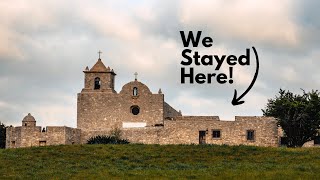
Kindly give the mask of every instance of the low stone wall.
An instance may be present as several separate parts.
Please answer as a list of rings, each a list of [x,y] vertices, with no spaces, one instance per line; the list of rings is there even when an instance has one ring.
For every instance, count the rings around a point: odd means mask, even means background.
[[[66,127],[65,128],[65,144],[81,144],[81,130],[76,128]]]
[[[220,121],[215,118],[202,116],[199,118],[195,116],[190,116],[186,118],[184,116],[181,118],[174,118],[175,120],[165,120],[164,125],[164,130],[160,133],[159,142],[161,144],[199,144],[199,131],[205,131],[205,142],[208,144],[220,144],[237,145],[242,144],[246,145],[267,146],[278,146],[278,136],[277,127],[275,119],[267,117],[236,117],[236,121]],[[254,130],[255,134],[254,140],[247,140],[247,130]],[[212,138],[212,130],[220,130],[221,136],[220,138]]]
[[[218,121],[216,120],[220,120],[219,117],[220,116],[179,116],[175,117],[171,120],[183,120],[188,121],[186,120],[193,121],[203,121],[214,120]]]
[[[170,118],[178,116],[182,116],[182,114],[176,110],[171,106],[167,103],[165,101],[164,103],[164,118]]]
[[[81,144],[86,144],[88,140],[92,137],[94,137],[100,135],[110,135],[110,131],[112,130],[110,127],[110,129],[103,131],[81,131]]]
[[[161,135],[163,131],[164,128],[162,127],[147,127],[143,128],[139,128],[123,129],[123,137],[129,140],[130,142],[148,144],[161,144]]]
[[[122,138],[127,139],[133,143],[156,144],[199,144],[200,132],[202,130],[202,142],[209,144],[245,145],[266,146],[278,146],[279,142],[278,129],[277,124],[275,119],[270,117],[244,116],[237,116],[234,121],[220,121],[218,116],[183,116],[179,117],[176,117],[171,120],[164,120],[164,126],[133,128],[121,128]],[[34,127],[9,127],[7,130],[6,148],[48,145],[69,144],[85,144],[90,137],[101,135],[110,135],[112,128],[106,129],[102,131],[84,131],[80,129],[65,127],[58,127],[50,126],[46,128],[46,132],[41,132],[41,127],[38,126]],[[254,131],[254,140],[247,140],[247,133],[248,129]],[[213,130],[220,131],[220,138],[213,137]]]
[[[182,116],[184,117],[174,118],[175,120],[164,120],[164,126],[157,127],[129,128],[121,129],[122,133],[122,138],[128,139],[131,143],[158,144],[199,144],[199,131],[205,131],[205,143],[210,144],[246,145],[265,146],[278,146],[278,128],[275,119],[267,117],[248,117],[244,116],[242,117],[238,116],[235,121],[221,121],[217,119],[219,117],[211,116]],[[107,131],[96,131],[82,132],[82,143],[85,143],[90,137],[98,135],[109,135],[111,129]],[[247,130],[254,130],[254,140],[247,140]],[[221,134],[221,138],[212,138],[212,130],[219,130]]]
[[[143,128],[125,128],[121,129],[121,138],[130,140],[129,141],[129,142],[134,143],[153,144],[159,144],[159,134],[163,129],[163,127],[145,127]],[[111,129],[104,131],[82,131],[81,134],[82,136],[81,143],[85,144],[92,137],[100,135],[110,135]]]
[[[81,135],[81,131],[82,130],[63,126],[50,126],[46,127],[46,131],[42,133],[42,128],[39,126],[28,127],[24,126],[20,126],[18,127],[11,127],[7,128],[6,141],[6,148],[15,148],[22,147],[41,146],[51,145],[68,144],[80,144]]]

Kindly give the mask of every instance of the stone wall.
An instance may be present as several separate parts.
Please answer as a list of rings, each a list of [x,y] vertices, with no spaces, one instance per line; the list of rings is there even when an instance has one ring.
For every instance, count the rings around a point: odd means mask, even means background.
[[[81,144],[81,130],[76,128],[66,127],[65,130],[65,144]]]
[[[199,144],[200,132],[201,131],[202,142],[209,144],[220,144],[237,145],[241,144],[263,146],[278,146],[278,130],[275,118],[265,117],[257,117],[237,116],[234,121],[220,121],[219,116],[184,116],[164,101],[164,96],[160,91],[156,94],[152,93],[147,86],[136,80],[128,83],[124,85],[118,94],[114,89],[115,73],[110,68],[105,67],[100,58],[90,70],[86,67],[84,87],[77,97],[77,128],[48,126],[45,132],[41,132],[41,127],[36,125],[35,119],[29,113],[23,120],[23,127],[9,127],[6,134],[7,138],[6,143],[7,148],[49,145],[86,143],[89,138],[98,135],[109,135],[111,130],[119,127],[122,131],[122,137],[134,143],[157,144]],[[100,89],[94,89],[96,76],[100,78],[101,83]],[[250,130],[254,132],[254,140],[247,140],[247,131]],[[219,131],[221,136],[218,139],[212,136],[213,130]]]
[[[204,121],[211,120],[218,121],[220,120],[219,116],[178,116],[176,117],[172,120],[181,121]]]
[[[159,136],[158,132],[162,130],[164,128],[162,127],[147,127],[143,128],[121,128],[121,138],[126,139],[127,139],[132,143],[138,143],[155,144],[159,144]],[[81,142],[82,144],[86,144],[88,140],[92,137],[94,137],[100,135],[104,135],[108,136],[112,133],[110,132],[114,129],[110,129],[112,128],[101,131],[82,131],[81,134]]]
[[[106,73],[98,73],[100,72],[93,73],[89,72],[91,73],[86,72],[85,75],[85,86],[82,91],[85,92],[87,91],[92,92],[101,92],[116,93],[114,89],[114,81],[115,77],[112,72]],[[96,77],[100,78],[101,84],[101,85],[100,89],[98,89],[94,90],[94,82]]]
[[[163,116],[164,98],[163,94],[152,94],[148,88],[143,84],[138,81],[134,81],[129,83],[124,86],[119,94],[114,94],[99,92],[92,93],[88,92],[83,92],[78,94],[77,121],[77,127],[82,130],[87,131],[104,131],[110,128],[121,128],[123,122],[144,122],[148,126],[154,126],[157,124],[163,124]],[[138,115],[133,115],[131,112],[131,106],[138,106],[140,111]],[[138,88],[138,95],[133,97],[133,90],[134,86]]]
[[[7,127],[6,132],[6,148],[21,147],[21,126],[19,127],[14,127],[10,126],[12,127]]]
[[[208,144],[216,144],[239,145],[271,146],[278,147],[278,130],[276,122],[274,118],[266,117],[255,117],[237,116],[234,121],[220,121],[218,116],[200,116],[198,120],[196,116],[189,116],[185,117],[180,117],[174,120],[164,120],[164,126],[156,127],[134,128],[126,128],[122,129],[122,138],[128,139],[131,143],[158,144],[199,144],[199,131],[205,131],[205,142]],[[82,132],[82,143],[86,143],[89,138],[98,135],[109,135],[111,129],[104,131],[94,131]],[[212,130],[220,130],[221,134],[221,138],[212,138]],[[247,140],[247,130],[254,130],[254,140]]]
[[[81,144],[86,144],[88,140],[92,137],[94,137],[100,135],[110,135],[110,133],[111,129],[104,129],[106,130],[96,131],[81,131]]]
[[[178,120],[166,120],[164,123],[164,129],[162,133],[161,132],[160,144],[199,144],[199,131],[206,131],[205,139],[206,143],[211,144],[220,144],[237,145],[242,144],[246,145],[267,146],[278,146],[278,136],[277,127],[275,119],[267,117],[241,117],[237,116],[234,121],[220,121],[213,118],[209,116],[207,120],[203,115],[199,120],[195,115],[193,121],[190,117],[182,121],[183,117]],[[254,130],[255,134],[255,140],[247,140],[247,130]],[[220,130],[221,134],[221,138],[212,138],[212,130]]]
[[[123,129],[123,137],[127,139],[131,142],[147,144],[162,144],[161,142],[162,134],[164,127],[150,127],[146,128],[137,128],[127,129]]]
[[[164,102],[164,116],[165,120],[167,118],[172,118],[177,116],[181,116],[183,115],[168,104],[169,103]]]
[[[125,128],[121,129],[121,138],[130,140],[129,141],[129,142],[134,143],[153,144],[159,144],[160,142],[159,138],[161,138],[160,133],[163,129],[163,127],[146,127],[144,128]],[[110,135],[111,129],[108,130],[102,131],[82,131],[82,141],[80,141],[84,144],[92,137],[100,135]]]
[[[198,116],[184,116],[164,121],[164,126],[154,127],[130,128],[121,128],[122,138],[128,139],[131,143],[158,144],[199,144],[199,131],[205,131],[205,143],[210,144],[245,145],[268,146],[278,146],[278,128],[275,119],[268,117],[241,117],[237,116],[234,121],[220,121],[218,116]],[[46,132],[41,132],[41,127],[27,127],[21,126],[19,127],[8,127],[7,132],[6,148],[25,147],[47,145],[70,144],[75,144],[86,143],[89,138],[98,135],[109,135],[112,129],[113,128],[106,128],[105,130],[95,131],[85,131],[78,129],[67,127],[56,127],[50,126],[46,128]],[[254,140],[247,140],[247,130],[254,130]],[[212,130],[219,130],[221,134],[221,138],[212,138]]]
[[[30,127],[24,126],[21,126],[17,127],[8,127],[7,129],[6,140],[6,148],[28,147],[37,146],[53,145],[66,144],[80,144],[81,136],[81,130],[68,127],[57,127],[49,126],[47,127],[45,132],[42,132],[41,127],[39,126]]]

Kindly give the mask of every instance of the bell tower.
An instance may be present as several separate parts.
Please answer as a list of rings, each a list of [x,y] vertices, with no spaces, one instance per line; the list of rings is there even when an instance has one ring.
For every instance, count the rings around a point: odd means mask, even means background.
[[[113,69],[110,69],[110,67],[106,67],[103,63],[100,57],[101,52],[99,50],[99,59],[95,64],[90,70],[88,67],[83,71],[85,75],[84,87],[81,92],[102,92],[117,93],[114,89],[115,78],[116,74],[114,73]]]

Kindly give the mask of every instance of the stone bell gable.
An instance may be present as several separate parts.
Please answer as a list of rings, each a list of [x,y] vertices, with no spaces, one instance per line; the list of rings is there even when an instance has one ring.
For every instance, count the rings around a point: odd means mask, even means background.
[[[180,110],[178,111],[164,101],[164,95],[160,88],[158,92],[154,93],[144,84],[138,80],[136,72],[134,81],[129,82],[123,86],[119,93],[115,91],[115,72],[109,67],[104,65],[100,57],[90,70],[87,66],[84,71],[84,86],[80,93],[77,94],[77,128],[73,128],[62,126],[54,126],[42,128],[36,125],[36,119],[29,113],[22,121],[22,126],[14,127],[8,127],[6,133],[6,148],[38,146],[64,144],[82,144],[92,137],[99,135],[110,135],[110,131],[116,128],[120,129],[122,133],[122,137],[133,143],[158,144],[215,144],[269,146],[279,146],[279,134],[276,120],[272,117],[240,116],[235,117],[235,121],[228,121],[220,120],[218,116],[183,116]]]
[[[114,89],[114,83],[116,74],[115,73],[110,67],[106,67],[103,63],[100,58],[99,58],[95,65],[89,70],[88,66],[84,71],[83,70],[85,76],[84,87],[81,92],[101,92],[116,93]]]
[[[104,65],[100,59],[89,71],[84,71],[85,75],[85,86],[81,93],[78,94],[77,113],[77,127],[85,131],[102,131],[114,128],[130,127],[131,126],[147,127],[159,125],[163,124],[164,116],[164,95],[161,93],[152,93],[147,86],[142,83],[135,78],[135,80],[128,83],[123,86],[121,91],[118,94],[114,89],[114,79],[115,73]],[[101,81],[100,88],[94,87],[98,84],[93,80],[98,77]]]

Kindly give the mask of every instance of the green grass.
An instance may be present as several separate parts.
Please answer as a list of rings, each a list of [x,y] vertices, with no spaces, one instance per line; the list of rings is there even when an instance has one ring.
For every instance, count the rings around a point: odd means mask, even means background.
[[[268,148],[244,146],[191,145],[148,145],[130,144],[128,145],[81,145],[38,147],[14,149],[0,150],[0,179],[92,179],[108,179],[112,178],[121,179],[125,178],[140,179],[210,179],[214,178],[223,179],[315,179],[320,179],[320,148],[299,148],[295,149],[283,148]]]

